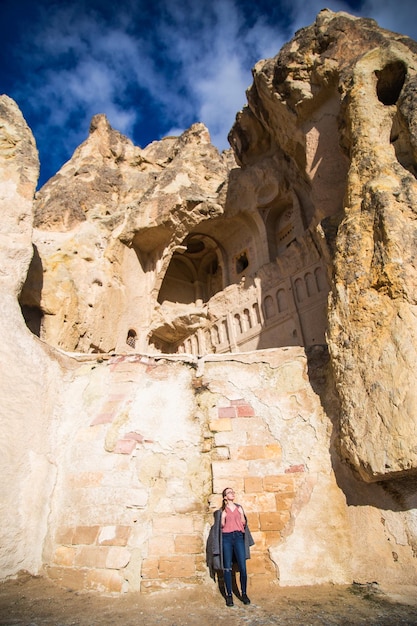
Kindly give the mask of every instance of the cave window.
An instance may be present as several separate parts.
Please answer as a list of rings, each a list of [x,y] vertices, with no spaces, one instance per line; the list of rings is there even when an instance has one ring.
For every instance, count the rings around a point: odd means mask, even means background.
[[[226,320],[223,320],[221,324],[221,338],[222,342],[228,341],[229,337],[228,333],[228,329]]]
[[[214,325],[212,328],[212,341],[214,345],[216,345],[220,343],[219,330],[217,325]]]
[[[315,282],[313,276],[309,271],[305,276],[305,280],[307,292],[307,296],[310,297],[314,294],[316,290],[315,287]]]
[[[133,329],[129,329],[128,334],[127,332],[126,344],[130,346],[131,348],[135,348],[135,346],[137,338],[137,334],[135,330]]]
[[[302,302],[305,298],[305,288],[304,283],[299,277],[295,282],[295,287],[296,297],[298,302]]]
[[[268,319],[274,316],[274,307],[273,298],[269,295],[265,297],[264,302],[264,308],[265,318]]]
[[[251,315],[250,317],[250,312],[248,309],[244,309],[243,313],[245,322],[246,330],[250,330],[252,326]]]
[[[257,302],[253,304],[253,309],[255,317],[256,323],[257,324],[261,324],[261,319],[259,305]]]
[[[242,332],[242,324],[241,319],[239,314],[235,314],[234,318],[235,322],[235,327],[237,334],[241,334]]]
[[[276,296],[278,308],[278,310],[280,313],[286,310],[288,308],[286,294],[284,289],[279,289]]]
[[[249,263],[248,259],[247,254],[246,252],[242,252],[241,254],[236,257],[236,273],[239,274],[241,273],[248,267]]]
[[[324,273],[321,267],[317,267],[314,272],[317,288],[318,292],[325,291],[327,286],[325,278]]]
[[[394,105],[397,101],[404,84],[407,71],[404,63],[400,61],[394,61],[396,62],[389,63],[381,70],[376,70],[375,74],[377,78],[377,82],[376,89],[378,98],[381,103],[387,106]]]

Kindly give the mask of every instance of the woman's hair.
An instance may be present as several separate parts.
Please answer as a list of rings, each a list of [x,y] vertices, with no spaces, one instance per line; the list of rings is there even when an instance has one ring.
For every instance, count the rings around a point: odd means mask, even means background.
[[[223,490],[222,495],[222,509],[223,511],[226,507],[226,504],[227,500],[225,496],[226,496],[226,492],[231,488],[229,487],[227,487]]]

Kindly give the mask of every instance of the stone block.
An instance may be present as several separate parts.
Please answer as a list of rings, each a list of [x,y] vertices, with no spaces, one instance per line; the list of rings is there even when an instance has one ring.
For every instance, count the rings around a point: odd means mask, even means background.
[[[291,508],[294,500],[295,494],[291,492],[283,492],[275,494],[276,506],[277,511],[289,511]]]
[[[159,557],[163,555],[169,555],[174,553],[175,547],[174,538],[172,534],[158,535],[154,536],[149,539],[148,546],[148,557]]]
[[[253,407],[249,404],[242,404],[244,405],[239,405],[236,407],[237,411],[237,417],[241,417],[245,418],[254,417],[255,415],[255,411]]]
[[[86,575],[86,588],[104,593],[118,593],[122,592],[124,580],[120,574],[114,570],[102,570],[98,569],[96,570],[89,570]]]
[[[167,515],[158,515],[153,521],[154,534],[169,534],[192,533],[193,529],[193,516]]]
[[[272,511],[276,511],[276,506],[275,493],[271,492],[262,492],[258,493],[251,493],[245,494],[244,501],[241,502],[245,507],[246,512]]]
[[[248,574],[263,574],[268,570],[266,560],[267,562],[267,558],[265,554],[261,552],[257,553],[253,552],[251,554],[251,559],[247,562],[247,566]]]
[[[218,417],[219,419],[224,418],[236,418],[237,416],[237,411],[236,407],[228,406],[230,407],[219,407],[218,410]]]
[[[142,578],[147,579],[154,579],[158,578],[159,572],[158,565],[160,559],[152,557],[153,558],[145,558],[142,562],[142,571],[141,569]]]
[[[218,446],[220,447],[215,447],[213,451],[215,456],[214,460],[225,460],[230,458],[230,450],[228,446]]]
[[[209,423],[209,427],[212,432],[227,432],[232,430],[232,423],[230,418],[224,418],[220,419],[215,419],[210,421]]]
[[[278,543],[282,540],[282,535],[280,531],[270,530],[272,531],[263,531],[263,533],[265,541],[266,546],[269,547],[273,546]]]
[[[131,454],[136,447],[137,443],[137,441],[133,439],[121,439],[116,442],[116,443],[113,449],[113,452],[117,454]]]
[[[55,540],[57,544],[65,544],[69,545],[73,543],[74,529],[74,527],[70,527],[64,526],[66,527],[61,527],[57,529],[55,537]]]
[[[264,454],[266,459],[270,459],[279,460],[280,462],[282,455],[282,448],[280,444],[276,443],[277,444],[269,444],[265,445],[264,450]]]
[[[53,562],[59,566],[68,566],[66,567],[73,566],[76,553],[76,548],[67,546],[58,546],[55,551],[53,558]]]
[[[255,476],[251,476],[249,477],[245,477],[244,480],[244,489],[245,493],[255,493],[262,492],[263,490],[263,481],[262,477]]]
[[[241,446],[237,449],[236,454],[236,458],[239,459],[253,460],[256,459],[264,459],[264,447],[260,445],[248,445],[246,446]]]
[[[264,477],[267,476],[271,476],[279,474],[281,470],[281,465],[278,460],[272,459],[259,458],[249,460],[249,475],[260,476]]]
[[[76,555],[74,560],[74,564],[78,567],[91,568],[106,568],[106,563],[108,555],[109,547],[93,546],[82,546],[77,549]]]
[[[97,524],[92,526],[78,526],[74,528],[72,543],[76,545],[81,545],[83,544],[88,545],[95,544],[100,528]]]
[[[259,529],[260,527],[259,517],[259,513],[255,512],[251,512],[245,511],[248,522],[249,527],[251,531],[255,531]]]
[[[265,476],[263,483],[265,491],[284,492],[294,492],[294,478],[290,475],[282,475],[280,474],[278,475]]]
[[[244,480],[243,475],[240,479],[231,474],[227,477],[213,477],[213,493],[220,494],[219,501],[219,507],[221,504],[221,494],[223,490],[227,487],[233,488],[238,496],[244,491]]]
[[[102,545],[126,546],[131,530],[129,526],[116,525],[112,526],[106,526],[102,527],[97,538],[97,544]]]
[[[195,560],[193,556],[187,555],[163,557],[159,558],[159,576],[164,579],[175,578],[191,578],[195,576],[196,570]]]
[[[203,549],[202,537],[199,535],[191,534],[187,535],[177,535],[175,539],[175,552],[182,554],[200,554]]]
[[[81,569],[62,567],[46,567],[45,570],[49,578],[54,581],[60,586],[70,590],[84,590],[86,587],[86,582],[87,570]]]
[[[226,483],[230,482],[232,478],[238,477],[242,477],[248,473],[248,465],[246,461],[242,460],[228,460],[224,461],[212,461],[212,470],[213,480],[222,479],[226,481]]]
[[[260,526],[261,531],[280,531],[285,527],[289,520],[289,516],[288,512],[259,512]]]
[[[105,564],[107,569],[122,569],[128,565],[131,556],[130,552],[127,548],[118,546],[111,546],[108,548],[108,552]]]

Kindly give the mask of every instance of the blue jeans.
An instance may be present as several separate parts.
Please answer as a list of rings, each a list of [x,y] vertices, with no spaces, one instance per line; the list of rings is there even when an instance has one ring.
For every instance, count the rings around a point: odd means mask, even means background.
[[[227,533],[222,533],[223,551],[223,558],[224,578],[226,589],[228,595],[232,595],[232,570],[233,554],[234,554],[240,574],[240,581],[242,594],[246,594],[247,581],[246,560],[244,537],[244,533],[237,531],[233,532]]]

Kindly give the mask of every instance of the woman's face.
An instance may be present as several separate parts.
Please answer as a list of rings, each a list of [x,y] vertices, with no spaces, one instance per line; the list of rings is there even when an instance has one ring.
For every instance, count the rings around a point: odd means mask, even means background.
[[[233,489],[229,488],[227,489],[226,489],[224,497],[225,497],[226,501],[233,501],[235,496],[235,493]]]

